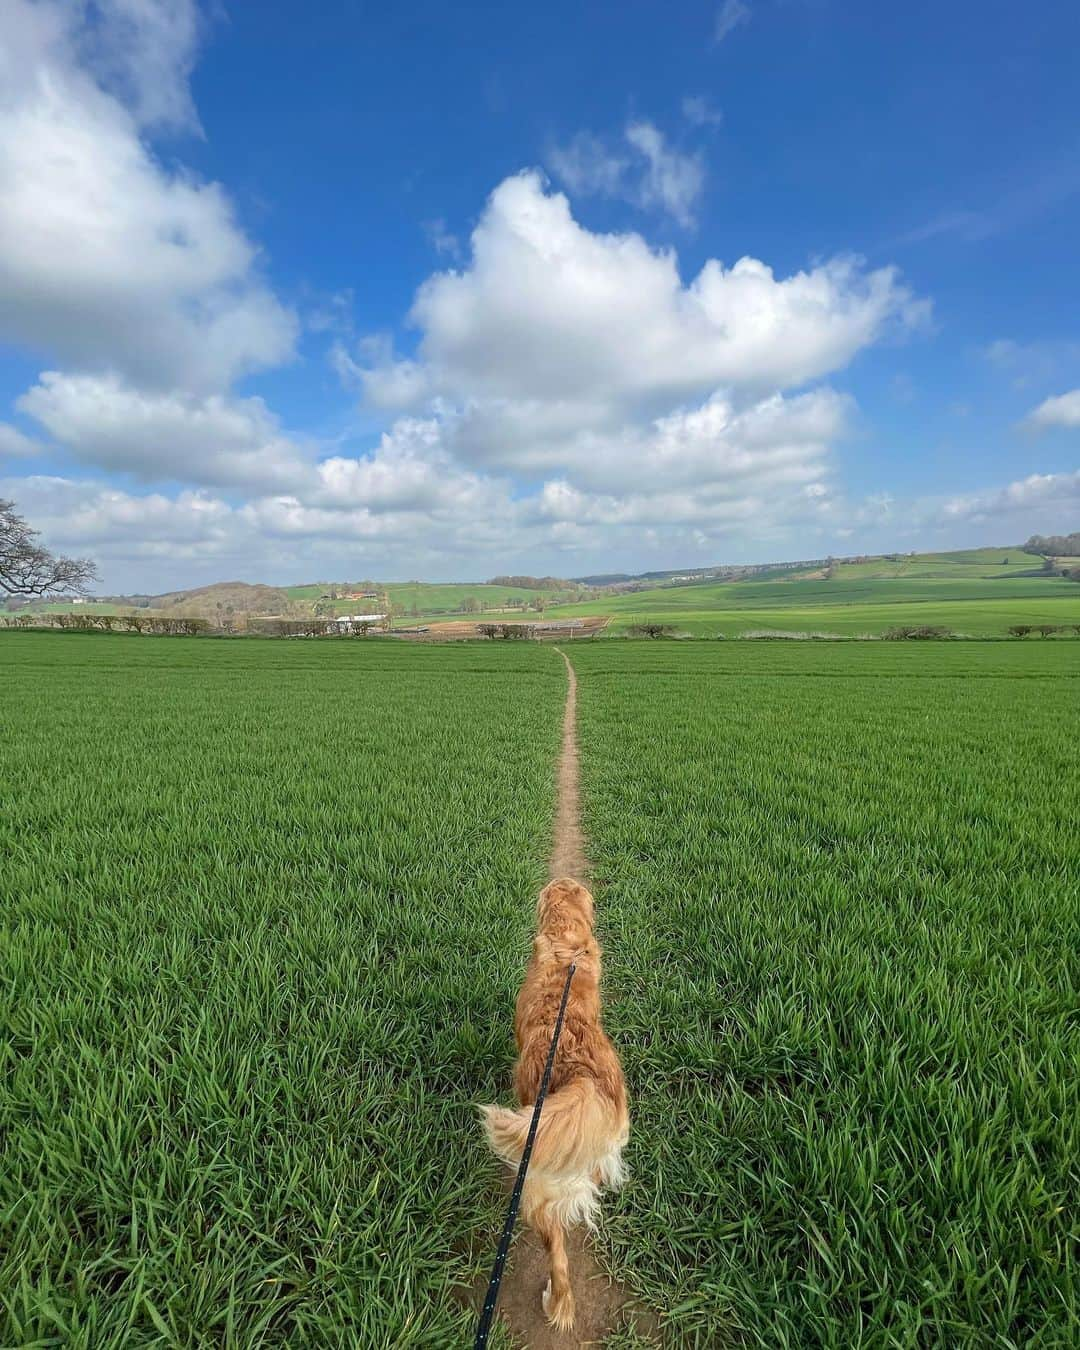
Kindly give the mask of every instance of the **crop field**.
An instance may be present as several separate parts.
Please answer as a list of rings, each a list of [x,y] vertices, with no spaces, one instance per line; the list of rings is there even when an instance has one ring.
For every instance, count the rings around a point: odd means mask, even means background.
[[[1032,576],[996,580],[977,575],[967,579],[950,576],[887,579],[876,576],[814,580],[775,580],[676,586],[609,597],[599,607],[613,616],[613,635],[643,621],[664,622],[696,637],[734,637],[757,630],[834,633],[849,637],[881,633],[897,624],[939,624],[971,637],[1003,637],[1012,624],[1080,625],[1080,586],[1063,579]],[[551,610],[559,618],[597,610],[597,602]]]
[[[505,605],[509,602],[529,602],[540,596],[552,596],[559,592],[551,590],[541,591],[509,586],[480,583],[445,583],[393,582],[386,585],[392,603],[401,606],[406,618],[464,614],[466,601],[472,600],[488,609]],[[291,600],[315,602],[326,588],[318,585],[285,587]],[[334,608],[343,613],[354,612],[363,602],[356,600],[341,600],[333,603]]]
[[[870,561],[839,564],[838,580],[856,577],[906,578],[910,579],[942,576],[995,578],[1004,577],[1018,577],[1039,572],[1042,566],[1042,558],[1015,548],[983,548],[941,553],[927,553],[879,558]]]
[[[0,1345],[466,1346],[471,1318],[454,1293],[486,1270],[503,1210],[496,1169],[481,1145],[472,1104],[508,1097],[512,1005],[527,954],[534,896],[545,875],[566,677],[558,652],[536,644],[225,640],[0,633],[0,991]],[[566,648],[577,669],[586,835],[606,952],[607,1021],[626,1063],[634,1115],[628,1188],[606,1201],[599,1250],[610,1268],[660,1313],[672,1346],[1070,1347],[1080,1336],[1075,1197],[1080,1187],[1080,830],[1080,648],[1070,641],[1020,643],[579,643]]]
[[[734,636],[753,631],[825,632],[844,636],[879,634],[896,624],[938,624],[970,636],[1004,636],[1012,624],[1080,625],[1080,585],[1060,578],[921,577],[893,579],[842,575],[832,581],[798,579],[685,585],[612,596],[601,602],[559,607],[551,613],[559,618],[600,609],[613,616],[612,635],[642,621],[668,622],[681,632],[701,637]]]
[[[574,588],[540,591],[481,583],[390,582],[385,586],[399,615],[398,626],[429,622],[474,621],[480,612],[491,619],[532,617],[520,607],[544,596],[547,618],[600,617],[611,621],[607,633],[616,637],[639,623],[668,623],[680,633],[696,637],[733,637],[756,633],[816,633],[843,637],[876,636],[897,625],[940,625],[962,636],[1005,637],[1011,625],[1049,625],[1065,629],[1071,638],[1080,622],[1080,584],[1060,577],[1042,575],[1042,558],[1009,547],[899,556],[836,564],[834,577],[826,578],[821,568],[775,568],[764,578],[725,582],[706,580],[674,585],[659,582],[638,592],[596,592],[587,600],[574,600]],[[315,605],[328,588],[322,583],[283,588],[283,607],[302,611]],[[343,599],[321,602],[339,615],[368,610],[376,602]],[[79,607],[84,613],[115,612],[115,605],[87,604]],[[46,611],[74,610],[71,601],[39,606]],[[218,612],[212,606],[205,611],[213,619]]]
[[[1080,593],[1073,595],[1059,594],[1049,598],[1025,597],[1019,600],[945,601],[914,604],[899,602],[810,606],[799,604],[762,609],[696,610],[673,611],[661,605],[619,615],[610,627],[611,636],[623,634],[636,623],[661,621],[692,637],[738,637],[753,633],[819,633],[844,637],[879,636],[896,625],[939,625],[965,637],[1005,637],[1013,624],[1064,626],[1071,630],[1066,636],[1076,636],[1072,628],[1080,623]],[[562,609],[553,616],[562,617]]]
[[[544,879],[565,676],[557,654],[517,644],[461,647],[172,639],[9,633],[0,635],[0,901],[3,926],[0,1008],[0,1344],[7,1346],[222,1345],[448,1346],[463,1343],[469,1319],[450,1289],[489,1262],[502,1206],[471,1104],[505,1094],[512,1049],[508,1018],[528,946],[532,897]]]
[[[1080,1190],[1080,840],[1075,805],[1080,787],[1080,660],[1074,644],[703,644],[606,642],[575,647],[587,833],[606,945],[610,1028],[625,1059],[636,1114],[629,1159],[633,1180],[609,1213],[603,1239],[609,1260],[647,1299],[668,1310],[676,1344],[803,1347],[1073,1346],[1080,1342],[1080,1274],[1076,1198]]]

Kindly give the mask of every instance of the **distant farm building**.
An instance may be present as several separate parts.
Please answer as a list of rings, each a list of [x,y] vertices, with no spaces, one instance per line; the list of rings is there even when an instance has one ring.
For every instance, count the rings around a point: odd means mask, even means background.
[[[339,632],[351,633],[363,627],[374,627],[384,623],[388,617],[385,613],[371,613],[336,617],[333,621],[334,626]]]

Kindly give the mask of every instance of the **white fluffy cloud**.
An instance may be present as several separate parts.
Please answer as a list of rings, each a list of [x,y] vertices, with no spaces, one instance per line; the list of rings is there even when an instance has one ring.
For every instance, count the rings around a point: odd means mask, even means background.
[[[29,456],[37,453],[41,447],[33,439],[27,436],[17,428],[7,423],[0,422],[0,457],[5,456],[15,457]]]
[[[161,167],[140,136],[140,124],[185,121],[186,67],[191,61],[194,23],[190,5],[169,0],[112,0],[91,10],[74,2],[48,5],[7,0],[0,44],[0,337],[39,350],[84,370],[120,372],[137,385],[223,390],[239,373],[285,360],[292,351],[297,324],[259,277],[257,251],[239,227],[222,188]],[[134,104],[125,104],[104,86],[108,78],[128,89]]]
[[[639,425],[581,427],[579,405],[474,404],[459,415],[445,415],[441,423],[443,437],[461,458],[479,459],[484,465],[538,480],[555,474],[590,492],[618,493],[632,489],[653,491],[713,484],[725,489],[753,479],[762,487],[804,482],[826,473],[830,446],[845,432],[850,401],[828,389],[818,389],[793,398],[777,394],[738,407],[726,393],[718,393],[700,405],[681,408]]]
[[[682,282],[674,253],[651,249],[639,235],[592,234],[573,219],[567,200],[530,172],[507,180],[495,191],[473,235],[471,264],[461,272],[438,273],[421,286],[411,316],[422,332],[416,357],[397,361],[384,343],[370,349],[372,364],[350,363],[372,404],[424,412],[455,460],[552,488],[560,501],[589,502],[590,517],[623,518],[618,500],[636,495],[635,517],[649,510],[667,523],[729,518],[728,500],[794,494],[827,475],[831,444],[844,431],[848,402],[824,387],[794,396],[784,392],[840,368],[886,331],[915,325],[925,312],[890,268],[868,271],[855,259],[837,259],[781,280],[761,261],[745,258],[728,268],[711,259],[690,283]]]
[[[433,521],[458,516],[466,520],[470,513],[481,512],[505,500],[506,486],[500,480],[465,469],[452,456],[444,443],[443,429],[435,419],[399,419],[371,455],[360,458],[333,456],[318,464],[318,487],[307,495],[314,504],[326,508],[364,506],[375,511],[426,512]]]
[[[289,438],[261,399],[148,392],[129,388],[115,377],[77,376],[45,371],[38,384],[19,400],[19,409],[36,420],[79,461],[98,468],[123,473],[147,483],[185,483],[221,490],[233,490],[300,510],[329,511],[363,508],[372,513],[466,511],[478,506],[495,480],[483,479],[455,463],[443,445],[439,425],[431,420],[401,418],[370,454],[358,457],[337,454],[318,460],[314,451]]]
[[[187,82],[200,32],[193,0],[8,0],[0,49],[0,338],[46,354],[49,366],[17,403],[79,470],[17,479],[12,494],[54,547],[91,552],[142,588],[151,561],[185,560],[223,574],[342,573],[363,557],[375,573],[446,571],[450,557],[479,572],[515,559],[606,554],[615,544],[677,556],[689,547],[730,554],[729,540],[834,524],[843,506],[833,480],[832,449],[850,417],[850,400],[815,382],[845,367],[866,346],[917,325],[926,311],[892,270],[841,257],[783,277],[750,256],[726,266],[714,258],[684,281],[674,252],[651,247],[641,235],[592,233],[573,218],[568,201],[532,171],[504,180],[490,197],[458,270],[434,273],[419,289],[410,316],[420,335],[414,354],[401,360],[386,337],[346,349],[352,293],[343,291],[311,316],[309,328],[336,336],[335,367],[390,423],[371,450],[312,442],[287,431],[263,400],[234,393],[239,376],[290,358],[297,324],[263,279],[257,247],[240,228],[225,190],[161,163],[147,139],[156,129],[200,133]],[[623,197],[691,224],[704,180],[701,158],[671,145],[651,122],[632,122],[616,148],[583,138],[566,150],[560,169],[577,187]],[[7,466],[38,448],[29,435],[0,423],[0,447]],[[440,221],[430,226],[435,249],[454,260],[458,244]],[[687,118],[703,126],[716,118],[704,101],[688,101]]]
[[[454,464],[465,478],[500,473],[515,484],[512,512],[523,540],[530,530],[547,530],[551,545],[570,548],[624,531],[678,546],[691,536],[701,544],[751,530],[757,534],[798,519],[817,527],[839,517],[841,502],[831,484],[833,446],[850,421],[851,400],[824,386],[799,388],[845,366],[868,344],[918,325],[927,313],[891,268],[867,270],[857,258],[839,258],[781,279],[762,261],[744,257],[729,268],[711,259],[690,282],[683,282],[674,252],[652,249],[640,235],[591,233],[572,217],[567,198],[546,188],[538,173],[522,173],[496,188],[472,236],[471,258],[461,270],[436,273],[420,287],[410,317],[420,334],[415,356],[397,359],[387,338],[369,339],[354,355],[338,350],[336,364],[348,382],[361,388],[368,403],[402,415],[379,452],[387,455],[402,435],[423,462],[443,456],[437,479],[451,483]],[[369,485],[373,469],[334,472],[339,491],[356,478]]]
[[[230,577],[281,582],[320,575],[335,576],[367,570],[374,575],[417,575],[455,558],[470,571],[490,572],[492,553],[512,549],[525,518],[494,481],[485,479],[463,503],[441,503],[438,510],[414,509],[415,503],[382,510],[394,493],[373,504],[341,503],[320,507],[290,495],[259,497],[238,505],[205,490],[186,490],[172,496],[157,492],[135,494],[95,480],[41,475],[0,481],[0,496],[13,496],[49,546],[71,554],[90,554],[100,563],[105,590],[162,590]],[[530,544],[548,530],[544,525],[531,533]]]
[[[295,488],[312,475],[313,469],[299,454],[260,398],[233,399],[217,394],[197,395],[179,391],[146,391],[128,386],[114,375],[74,375],[46,370],[37,384],[17,401],[21,411],[34,418],[80,461],[147,481],[179,481],[214,487],[267,491]]]
[[[565,196],[545,191],[538,174],[525,173],[504,181],[493,193],[472,238],[473,260],[465,271],[436,274],[421,286],[410,316],[422,333],[418,361],[376,364],[365,378],[368,397],[379,406],[405,406],[436,396],[456,400],[484,398],[573,402],[623,411],[706,396],[722,385],[764,392],[794,386],[837,370],[890,328],[916,324],[926,312],[890,267],[867,271],[856,258],[838,258],[779,280],[765,263],[746,256],[729,268],[710,259],[690,283],[683,284],[674,252],[653,250],[640,235],[591,233],[574,220]]]
[[[941,503],[939,515],[946,522],[960,521],[975,522],[989,521],[1000,518],[1029,518],[1032,529],[1047,519],[1047,509],[1064,525],[1068,525],[1068,517],[1080,507],[1080,469],[1072,472],[1031,475],[998,488],[950,498]]]
[[[232,551],[230,532],[234,511],[226,502],[202,491],[185,491],[174,497],[156,493],[137,496],[99,482],[80,481],[58,476],[33,476],[14,480],[0,480],[0,495],[17,496],[19,507],[52,546],[78,553],[88,552],[106,559],[140,560],[209,557]]]
[[[579,133],[567,145],[552,147],[547,158],[552,170],[569,190],[579,195],[598,195],[622,199],[642,208],[666,211],[685,227],[694,225],[695,210],[706,179],[701,153],[680,151],[669,145],[661,131],[652,122],[641,120],[626,125],[623,146],[614,147],[588,132]]]
[[[1047,398],[1030,413],[1026,421],[1033,427],[1041,430],[1054,427],[1075,428],[1080,426],[1080,388],[1061,395]]]
[[[78,31],[79,45],[88,63],[107,87],[114,87],[142,124],[197,132],[200,126],[187,83],[194,63],[200,20],[194,0],[94,0],[83,11],[84,21]]]

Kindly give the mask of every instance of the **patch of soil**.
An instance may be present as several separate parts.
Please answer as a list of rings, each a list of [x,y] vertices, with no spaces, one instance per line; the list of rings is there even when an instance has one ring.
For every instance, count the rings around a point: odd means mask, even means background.
[[[523,1227],[516,1235],[500,1293],[497,1314],[507,1325],[516,1344],[526,1350],[577,1350],[584,1347],[602,1347],[611,1333],[632,1324],[639,1335],[660,1345],[656,1318],[603,1272],[589,1248],[581,1226],[570,1230],[566,1239],[576,1309],[575,1326],[571,1333],[556,1332],[546,1321],[540,1300],[548,1279],[548,1262],[542,1241],[530,1230]],[[473,1286],[471,1304],[479,1312],[488,1284],[487,1274]]]
[[[549,878],[572,877],[584,882],[587,872],[583,833],[580,816],[580,778],[576,726],[577,681],[574,667],[565,653],[558,649],[565,663],[568,677],[568,686],[564,712],[562,744],[557,776],[557,805],[549,867]]]

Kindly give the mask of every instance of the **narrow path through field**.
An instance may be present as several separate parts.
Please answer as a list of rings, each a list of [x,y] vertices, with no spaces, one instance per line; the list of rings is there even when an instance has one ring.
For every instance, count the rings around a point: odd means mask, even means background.
[[[548,1265],[544,1246],[532,1231],[522,1226],[516,1236],[499,1300],[499,1312],[509,1326],[516,1344],[528,1350],[571,1350],[575,1347],[602,1347],[610,1334],[630,1320],[644,1336],[656,1331],[653,1317],[634,1305],[630,1293],[611,1281],[600,1267],[584,1237],[584,1230],[579,1226],[569,1231],[567,1245],[576,1306],[575,1330],[568,1335],[551,1330],[542,1312],[541,1295],[548,1278]],[[564,652],[556,648],[566,665],[568,684],[564,714],[562,743],[557,774],[558,791],[549,872],[551,880],[565,875],[583,881],[588,873],[580,814],[579,760],[576,729],[577,683],[575,668]],[[487,1280],[478,1292],[482,1296]]]
[[[552,849],[549,864],[550,879],[569,876],[584,882],[587,874],[580,806],[579,761],[576,720],[577,700],[577,678],[573,665],[564,652],[556,648],[565,663],[568,681],[564,713],[562,742],[557,777],[558,790]]]

